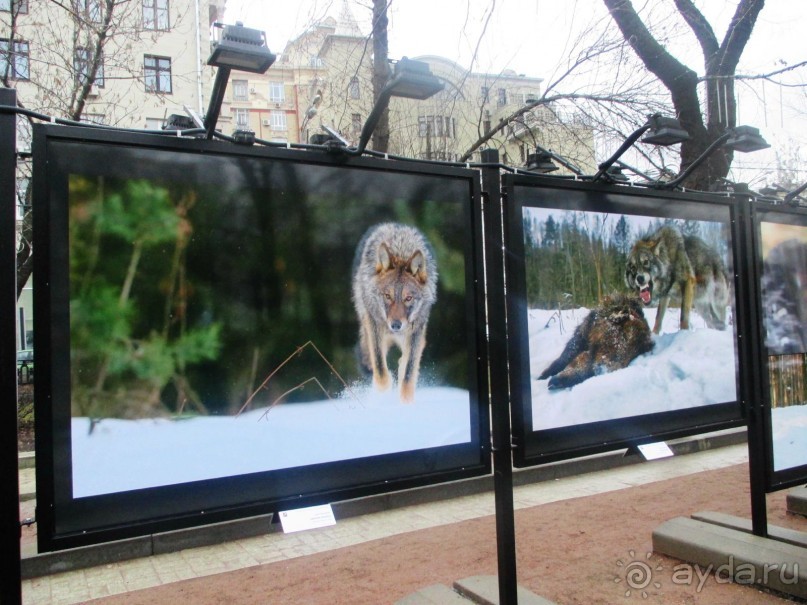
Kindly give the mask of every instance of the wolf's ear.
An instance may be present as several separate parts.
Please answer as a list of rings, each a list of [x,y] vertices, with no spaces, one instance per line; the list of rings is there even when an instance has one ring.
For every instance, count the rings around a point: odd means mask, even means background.
[[[389,270],[392,265],[392,255],[386,243],[381,243],[378,248],[377,257],[376,272],[379,273]]]
[[[426,283],[427,275],[425,259],[421,251],[417,250],[410,258],[407,264],[408,271],[417,279],[422,283]]]

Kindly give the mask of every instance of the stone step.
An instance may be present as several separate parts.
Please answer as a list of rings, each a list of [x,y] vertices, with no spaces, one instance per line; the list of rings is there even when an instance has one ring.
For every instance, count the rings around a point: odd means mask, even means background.
[[[397,601],[395,605],[469,605],[470,602],[449,587],[444,585],[437,584],[425,587]]]
[[[499,592],[498,577],[491,575],[478,575],[455,581],[454,586],[455,590],[477,605],[499,605]],[[518,605],[555,605],[553,602],[534,594],[520,585],[516,587]]]
[[[801,598],[807,597],[807,553],[803,547],[798,547],[769,538],[764,538],[742,531],[690,518],[678,517],[661,524],[652,534],[653,552],[673,557],[692,564],[696,564],[721,579],[731,578],[735,583],[752,587],[761,585],[773,590]]]
[[[787,511],[793,514],[807,516],[807,487],[803,486],[799,486],[789,491],[786,497],[786,501]]]
[[[693,519],[753,534],[752,523],[750,519],[735,516],[717,512],[706,511],[692,514]],[[800,531],[775,526],[768,524],[767,529],[769,538],[792,545],[807,548],[807,533]]]

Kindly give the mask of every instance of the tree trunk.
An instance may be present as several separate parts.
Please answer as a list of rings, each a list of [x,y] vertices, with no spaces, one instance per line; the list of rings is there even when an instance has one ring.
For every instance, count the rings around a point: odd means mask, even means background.
[[[704,59],[706,85],[706,121],[702,115],[697,88],[700,81],[696,73],[672,56],[653,36],[636,12],[630,0],[603,0],[623,36],[649,71],[658,77],[670,93],[672,102],[681,124],[690,133],[690,139],[681,144],[681,169],[686,168],[714,141],[730,127],[736,126],[736,104],[733,80],[739,60],[752,32],[758,15],[764,6],[764,0],[739,0],[735,12],[722,43],[718,41],[711,26],[691,0],[674,0],[678,11],[692,31],[701,47]],[[732,158],[730,150],[718,149],[685,183],[690,188],[705,189],[728,174]]]
[[[372,31],[373,45],[373,97],[376,102],[379,95],[389,78],[388,47],[388,35],[387,0],[373,0],[373,27]],[[381,152],[387,152],[389,145],[389,116],[388,109],[385,109],[380,118],[372,136],[372,149]]]

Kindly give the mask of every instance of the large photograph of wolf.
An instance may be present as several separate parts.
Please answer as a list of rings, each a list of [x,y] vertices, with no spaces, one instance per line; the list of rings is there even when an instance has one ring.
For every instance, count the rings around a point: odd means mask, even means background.
[[[293,164],[225,166],[230,173],[224,184],[184,178],[179,166],[173,179],[156,178],[158,158],[141,163],[142,176],[119,178],[74,174],[69,179],[70,353],[73,495],[79,497],[470,443],[478,438],[474,326],[475,293],[474,220],[468,179]],[[183,173],[219,173],[211,164],[209,171],[196,167]]]
[[[770,440],[773,454],[773,471],[782,471],[807,465],[807,225],[762,220],[759,224],[761,266],[760,287],[764,341],[767,358],[771,428]]]
[[[353,298],[359,321],[359,350],[361,368],[373,376],[373,384],[380,392],[390,388],[391,380],[387,364],[387,358],[391,344],[396,344],[400,352],[398,379],[401,401],[411,403],[414,399],[421,359],[426,342],[426,329],[432,305],[436,302],[437,288],[437,268],[433,250],[422,233],[415,227],[397,223],[385,223],[370,228],[358,246],[353,269]]]
[[[728,223],[524,206],[522,212],[532,427],[536,431],[737,401],[737,362],[734,331],[734,304],[731,283],[731,243]]]

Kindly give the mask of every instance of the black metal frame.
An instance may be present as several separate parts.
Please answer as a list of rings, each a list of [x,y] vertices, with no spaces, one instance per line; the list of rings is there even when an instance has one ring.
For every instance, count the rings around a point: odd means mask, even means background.
[[[38,242],[35,272],[35,297],[37,368],[36,402],[38,530],[40,551],[59,549],[374,494],[481,475],[490,471],[487,357],[481,200],[478,171],[421,163],[399,162],[362,157],[335,156],[328,153],[230,145],[204,140],[118,132],[66,126],[40,125],[34,131],[34,228]],[[466,309],[471,419],[471,441],[467,443],[351,460],[73,499],[71,490],[69,349],[69,272],[67,268],[67,174],[74,169],[84,169],[94,162],[96,174],[106,174],[113,164],[139,175],[140,166],[131,164],[131,149],[165,152],[200,162],[214,158],[223,162],[258,161],[268,164],[283,162],[362,171],[370,188],[372,174],[389,173],[454,180],[467,190],[468,233],[466,243]]]
[[[7,555],[0,576],[0,593],[3,603],[21,603],[21,532],[19,520],[18,432],[17,404],[16,335],[16,202],[16,124],[17,116],[12,113],[0,113],[0,260],[0,310],[0,336],[0,382],[4,404],[0,413],[0,424],[3,428],[3,435],[0,439],[0,463],[2,467],[2,484],[0,488],[0,544]],[[16,89],[0,89],[0,105],[16,106]]]
[[[490,366],[490,382],[492,433],[491,431],[496,520],[499,604],[504,605],[517,605],[517,573],[516,542],[513,493],[513,457],[511,436],[510,387],[506,364],[492,362]],[[486,277],[486,288],[488,292],[488,343],[490,360],[506,360],[508,335],[505,292],[506,274],[504,251],[504,244],[507,240],[497,150],[484,150],[482,154],[482,162],[491,165],[482,169],[482,179],[485,223]]]
[[[545,195],[550,201],[545,204],[525,204],[550,208],[582,210],[654,217],[686,218],[719,212],[722,222],[730,223],[733,259],[736,268],[739,236],[735,202],[730,198],[704,194],[663,193],[645,188],[604,186],[586,182],[525,175],[508,175],[503,178],[506,221],[509,228],[506,244],[507,253],[509,346],[511,403],[515,443],[515,466],[520,467],[551,462],[738,426],[744,424],[738,367],[737,387],[738,401],[709,405],[677,411],[653,413],[579,425],[560,427],[537,431],[532,430],[531,392],[527,335],[522,213],[526,196]],[[745,314],[745,301],[735,297],[735,308],[737,316]],[[735,339],[735,352],[739,346]]]
[[[756,490],[762,502],[758,506],[764,511],[764,493],[788,488],[807,483],[807,460],[803,465],[777,470],[774,466],[772,411],[769,376],[768,351],[765,345],[765,327],[762,316],[763,303],[760,284],[763,273],[762,258],[761,223],[766,222],[807,227],[807,208],[778,204],[748,201],[745,206],[746,221],[749,240],[746,250],[750,289],[749,293],[757,311],[753,326],[753,357],[751,367],[755,369],[755,391],[752,399],[754,414],[749,419],[749,439],[752,492]]]

